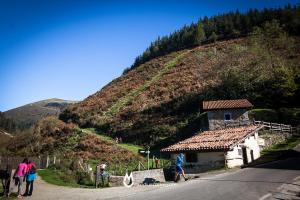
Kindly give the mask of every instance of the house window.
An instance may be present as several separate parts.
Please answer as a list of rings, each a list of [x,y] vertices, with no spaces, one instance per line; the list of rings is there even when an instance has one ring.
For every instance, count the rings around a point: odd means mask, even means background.
[[[242,149],[238,149],[238,155],[242,155]]]
[[[198,160],[197,153],[186,153],[186,162],[193,163],[198,162]]]
[[[224,116],[224,120],[227,121],[231,120],[232,119],[231,114],[232,113],[225,113]]]

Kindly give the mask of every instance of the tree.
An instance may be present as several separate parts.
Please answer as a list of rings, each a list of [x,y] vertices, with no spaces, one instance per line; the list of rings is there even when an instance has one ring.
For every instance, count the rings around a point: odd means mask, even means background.
[[[200,21],[197,25],[196,29],[195,38],[195,44],[197,45],[201,45],[202,41],[206,40],[206,36],[204,30],[202,21],[201,23]]]
[[[209,38],[210,41],[215,42],[217,42],[215,41],[219,38],[218,37],[215,32],[212,32],[212,33]]]

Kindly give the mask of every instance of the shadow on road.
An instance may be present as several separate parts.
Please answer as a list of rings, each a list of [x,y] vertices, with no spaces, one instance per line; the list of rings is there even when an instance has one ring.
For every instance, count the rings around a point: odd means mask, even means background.
[[[204,178],[200,178],[196,180],[214,181],[229,182],[233,182],[250,183],[260,183],[277,184],[287,184],[291,185],[300,186],[299,184],[292,183],[290,182],[274,181],[257,180],[244,180],[228,179],[214,179]]]
[[[300,152],[293,150],[281,150],[279,151],[275,151],[270,154],[264,155],[263,154],[260,158],[245,166],[242,166],[242,168],[262,168],[279,169],[296,170],[300,170]],[[269,161],[273,161],[273,162],[267,162]],[[276,161],[273,160],[278,160]]]

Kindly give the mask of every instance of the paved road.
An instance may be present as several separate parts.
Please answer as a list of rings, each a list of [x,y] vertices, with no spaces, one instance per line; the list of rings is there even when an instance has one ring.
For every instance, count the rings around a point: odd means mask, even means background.
[[[240,170],[233,172],[211,176],[203,177],[174,185],[140,193],[133,194],[125,198],[121,197],[118,199],[139,199],[148,200],[152,199],[173,200],[201,200],[216,200],[220,199],[225,200],[231,200],[235,199],[240,200],[270,199],[271,194],[275,195],[280,191],[280,187],[284,184],[293,186],[294,181],[300,178],[300,158],[293,158],[282,161],[278,161],[274,163],[265,165],[258,168],[249,168]]]
[[[265,165],[259,168],[250,168],[213,175],[208,174],[198,179],[194,179],[186,182],[161,184],[162,185],[142,186],[129,188],[121,187],[116,187],[101,189],[94,189],[72,188],[62,187],[48,184],[41,180],[36,181],[33,197],[27,199],[36,200],[61,200],[70,199],[75,200],[108,199],[126,199],[131,200],[135,199],[148,200],[158,199],[165,200],[210,200],[214,199],[219,200],[233,200],[237,199],[248,200],[253,200],[257,199],[264,200],[272,198],[281,197],[280,193],[284,185],[284,191],[289,191],[289,187],[294,187],[300,193],[300,157]],[[288,199],[286,194],[283,199]],[[298,183],[292,183],[298,179]],[[271,193],[275,196],[270,197]]]

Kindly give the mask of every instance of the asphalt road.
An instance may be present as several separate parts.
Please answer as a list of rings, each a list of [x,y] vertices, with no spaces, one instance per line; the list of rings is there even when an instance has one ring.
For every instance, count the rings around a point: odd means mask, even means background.
[[[120,199],[136,199],[151,200],[155,199],[168,200],[235,200],[233,199],[242,200],[252,200],[259,199],[261,200],[270,199],[271,194],[275,194],[279,192],[279,188],[284,184],[293,185],[294,180],[300,177],[300,157],[299,157],[268,164],[255,168],[248,168],[232,172],[216,175],[209,175],[209,176],[178,183],[179,184],[173,184],[167,187],[158,188],[154,190],[136,193],[125,197],[124,196]]]

